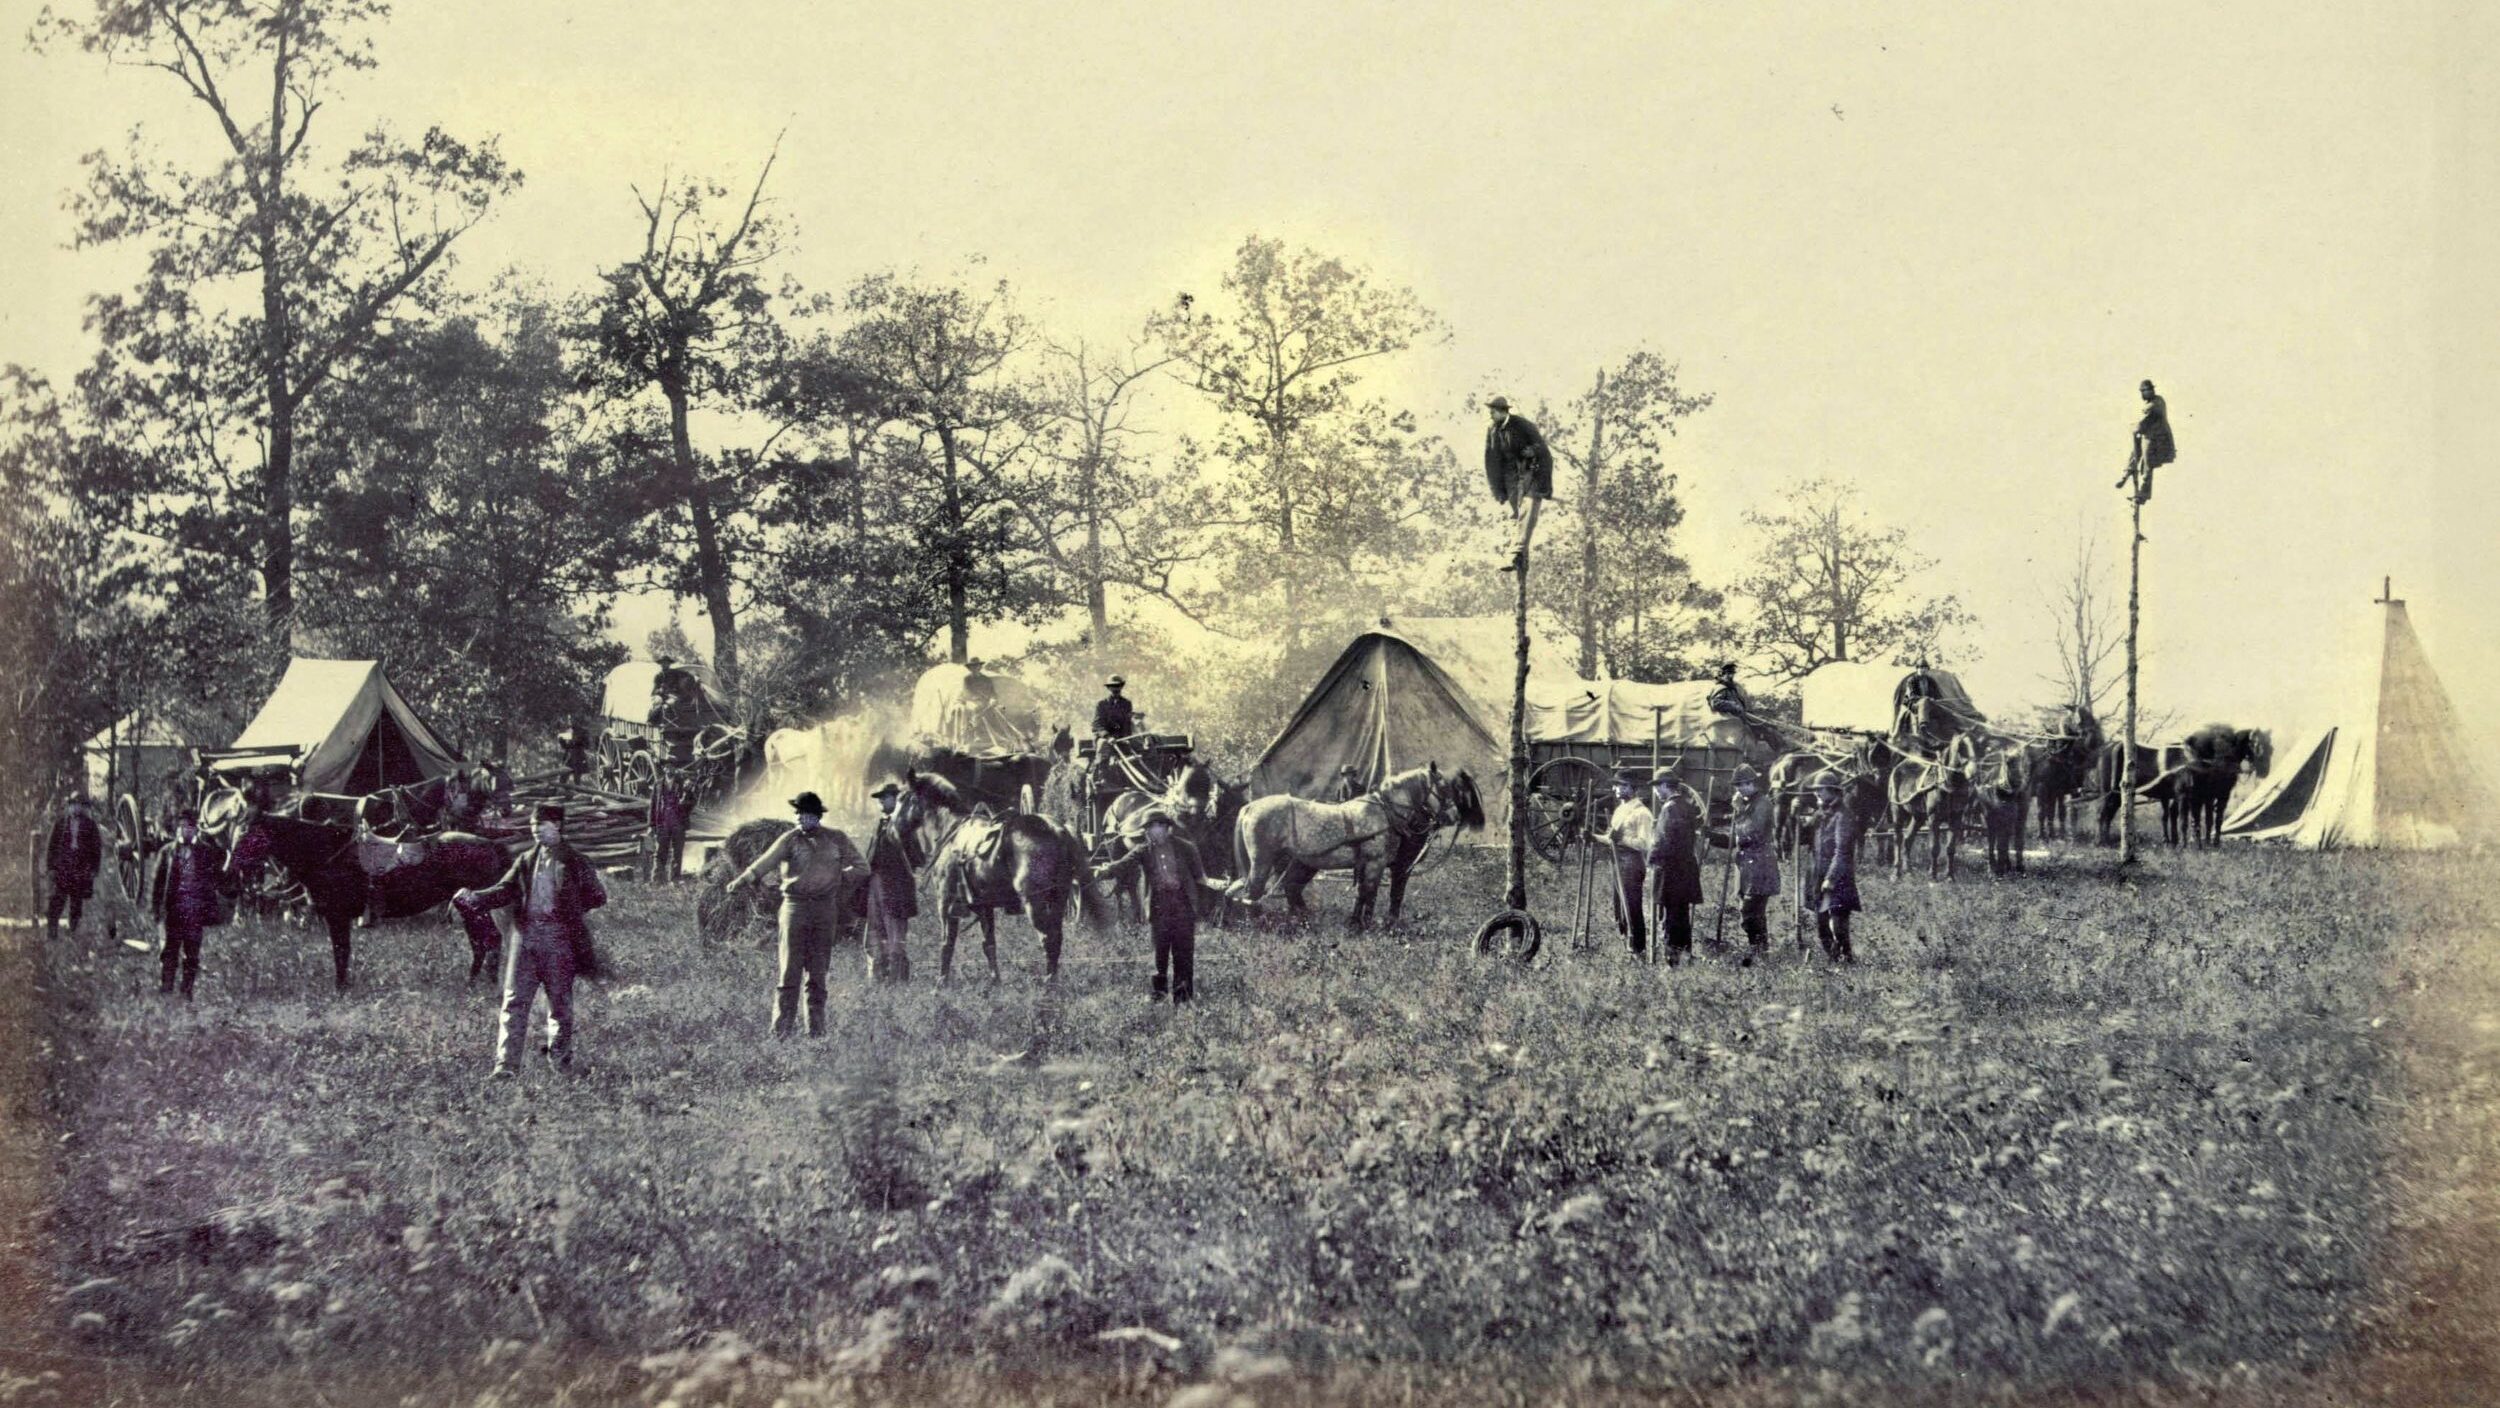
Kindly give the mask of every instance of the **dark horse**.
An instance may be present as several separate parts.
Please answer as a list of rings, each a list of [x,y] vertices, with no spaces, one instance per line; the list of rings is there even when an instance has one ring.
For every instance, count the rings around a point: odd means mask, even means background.
[[[360,842],[349,828],[261,811],[239,821],[228,868],[243,873],[273,861],[304,888],[308,901],[329,930],[337,988],[348,988],[353,926],[370,905],[382,918],[415,915],[445,904],[459,889],[488,887],[501,877],[512,859],[501,843],[455,832],[412,843]],[[472,952],[471,982],[491,969],[502,942],[491,915],[462,915]],[[365,849],[392,851],[385,869],[369,874]]]
[[[2025,826],[2033,783],[2033,751],[2020,740],[1989,735],[1982,744],[1973,779],[1976,801],[1982,815],[1990,871],[1994,875],[2025,872]]]
[[[2098,720],[2088,708],[2072,704],[2061,711],[2057,733],[2031,740],[2026,746],[2035,811],[2041,837],[2071,839],[2067,804],[2091,782],[2105,742]]]
[[[1134,788],[1120,794],[1103,810],[1102,831],[1117,836],[1123,852],[1144,842],[1144,813],[1158,806],[1172,814],[1177,829],[1196,847],[1210,879],[1234,879],[1232,836],[1234,823],[1247,801],[1248,783],[1224,783],[1209,765],[1194,758],[1174,773],[1165,792],[1159,796]],[[1133,869],[1116,882],[1114,895],[1123,911],[1143,917],[1140,895],[1141,879]]]
[[[984,756],[943,744],[924,744],[910,748],[882,742],[871,752],[867,773],[869,783],[906,773],[933,774],[948,782],[971,802],[989,804],[993,810],[1037,811],[1047,786],[1056,752],[1024,753]]]
[[[2164,836],[2175,845],[2181,824],[2180,801],[2175,777],[2167,776],[2187,760],[2183,746],[2175,744],[2158,747],[2138,743],[2135,749],[2134,784],[2139,795],[2150,796],[2160,804]],[[2115,823],[2125,801],[2126,745],[2121,738],[2106,742],[2098,761],[2096,782],[2100,793],[2097,833],[2099,845],[2116,844]]]
[[[2189,757],[2183,772],[2181,807],[2186,841],[2210,847],[2219,845],[2222,824],[2242,767],[2261,780],[2269,773],[2272,754],[2271,734],[2267,730],[2239,728],[2211,723],[2190,734],[2184,742]]]
[[[937,884],[938,913],[945,927],[940,959],[941,981],[952,980],[952,962],[962,920],[968,915],[979,919],[983,951],[993,982],[1000,977],[995,932],[997,911],[1022,912],[1042,941],[1047,978],[1056,979],[1060,970],[1067,909],[1072,897],[1089,927],[1102,923],[1101,905],[1093,892],[1085,845],[1075,833],[1031,811],[986,814],[946,777],[909,771],[896,813],[897,828],[917,831]]]

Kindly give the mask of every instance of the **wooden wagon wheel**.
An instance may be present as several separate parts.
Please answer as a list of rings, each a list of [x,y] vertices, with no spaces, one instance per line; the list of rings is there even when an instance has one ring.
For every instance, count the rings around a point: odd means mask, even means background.
[[[1573,849],[1603,834],[1602,800],[1608,796],[1611,780],[1605,769],[1587,758],[1567,755],[1551,759],[1529,774],[1527,843],[1535,853],[1552,863],[1561,864]]]
[[[148,847],[143,809],[134,793],[122,793],[113,803],[114,861],[117,880],[125,897],[135,906],[144,907],[143,889]]]

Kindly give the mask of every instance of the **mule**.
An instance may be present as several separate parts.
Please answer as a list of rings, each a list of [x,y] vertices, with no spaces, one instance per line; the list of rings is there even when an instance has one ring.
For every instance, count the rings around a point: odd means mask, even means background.
[[[329,932],[337,989],[349,988],[353,929],[369,907],[383,918],[409,917],[445,904],[461,889],[484,889],[501,879],[513,857],[501,843],[459,832],[397,846],[398,863],[370,874],[356,833],[345,827],[259,811],[237,822],[235,843],[229,848],[228,869],[244,875],[273,862],[302,887],[309,903]],[[460,914],[472,951],[468,981],[492,975],[501,950],[501,934],[490,914]]]
[[[1958,732],[1944,747],[1942,758],[1901,757],[1887,778],[1887,793],[1896,837],[1894,863],[1896,875],[1906,874],[1911,846],[1922,828],[1928,832],[1930,843],[1930,879],[1936,879],[1940,861],[1944,879],[1955,878],[1958,850],[1975,793],[1972,776],[1977,754],[1971,735]]]
[[[1445,827],[1481,829],[1486,821],[1479,792],[1469,773],[1443,774],[1435,763],[1386,777],[1374,790],[1347,802],[1325,803],[1288,795],[1259,798],[1243,807],[1234,826],[1234,866],[1239,877],[1227,893],[1255,905],[1273,885],[1281,889],[1292,912],[1307,913],[1304,892],[1311,877],[1324,870],[1352,870],[1357,891],[1348,927],[1358,930],[1372,920],[1383,875],[1390,879],[1389,921],[1399,918],[1407,879],[1434,832]]]
[[[919,832],[923,852],[931,857],[926,870],[936,878],[938,914],[944,926],[940,958],[940,981],[951,981],[953,959],[964,918],[977,918],[991,981],[1000,980],[996,933],[997,912],[1022,913],[1042,943],[1047,981],[1060,974],[1068,905],[1073,898],[1086,925],[1099,928],[1103,919],[1082,837],[1045,816],[1023,811],[989,814],[949,780],[933,774],[908,772],[896,814],[897,829]]]
[[[2032,785],[2032,755],[2028,747],[2011,739],[1994,739],[1979,758],[1973,780],[1975,797],[1982,816],[1990,873],[1997,876],[2025,873],[2025,826]]]

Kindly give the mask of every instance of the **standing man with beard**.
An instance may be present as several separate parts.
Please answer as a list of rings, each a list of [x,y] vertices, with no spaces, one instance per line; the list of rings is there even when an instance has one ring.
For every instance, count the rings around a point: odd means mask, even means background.
[[[771,1030],[775,1037],[790,1035],[796,1020],[802,982],[805,987],[805,1032],[810,1038],[823,1036],[830,955],[856,886],[869,872],[849,838],[841,830],[821,825],[826,808],[817,793],[805,790],[790,800],[795,822],[725,888],[732,896],[777,867],[781,868],[780,969]]]
[[[487,891],[460,890],[453,901],[466,914],[517,905],[520,917],[514,941],[506,947],[504,981],[495,1063],[489,1079],[515,1079],[532,1011],[542,989],[546,997],[549,1036],[540,1051],[558,1069],[570,1069],[575,1033],[572,997],[577,976],[597,976],[598,965],[586,916],[608,900],[604,885],[589,860],[563,840],[564,807],[544,803],[536,809],[533,826],[535,845],[517,857],[505,875]]]

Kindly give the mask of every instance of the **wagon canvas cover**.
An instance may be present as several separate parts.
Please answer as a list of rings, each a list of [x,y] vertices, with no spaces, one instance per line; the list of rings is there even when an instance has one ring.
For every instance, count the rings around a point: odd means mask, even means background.
[[[406,703],[375,660],[292,659],[280,683],[235,742],[235,750],[294,748],[303,789],[339,795],[360,795],[443,776],[459,768],[461,760]],[[282,759],[275,753],[267,757],[231,757],[214,764],[219,771],[242,771]]]
[[[1858,661],[1831,661],[1817,668],[1800,682],[1801,720],[1808,727],[1886,734],[1894,728],[1901,687],[1916,671],[1906,666]],[[1931,667],[1926,672],[1936,683],[1941,700],[1968,723],[1985,720],[1962,683],[1951,672]]]

